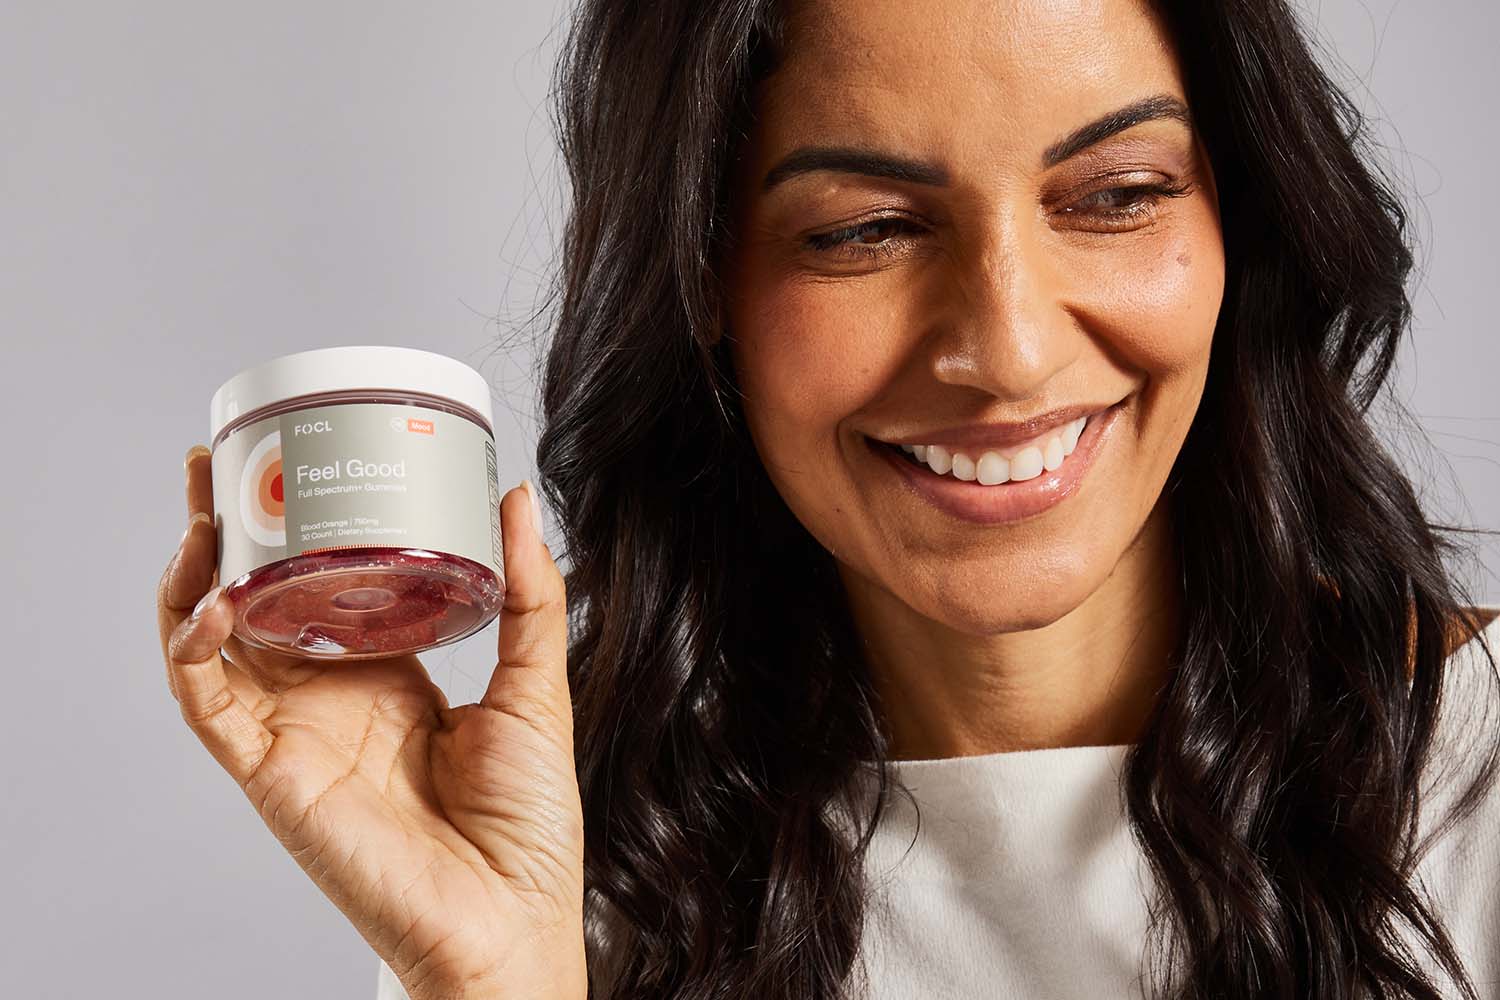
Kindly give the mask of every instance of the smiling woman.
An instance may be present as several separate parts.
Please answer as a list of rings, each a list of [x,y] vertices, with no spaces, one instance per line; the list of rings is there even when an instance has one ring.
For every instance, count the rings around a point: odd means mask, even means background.
[[[1134,740],[1165,676],[1179,625],[1169,508],[1158,501],[1201,400],[1225,287],[1225,252],[1213,166],[1197,130],[1165,24],[1143,7],[1122,3],[1001,15],[989,4],[948,6],[913,31],[905,4],[793,6],[780,62],[749,95],[754,112],[731,171],[730,237],[719,266],[726,288],[723,323],[748,431],[776,493],[836,561],[843,591],[883,705],[894,758],[922,758]],[[899,84],[871,85],[869,65],[900,61]],[[910,444],[932,474],[871,443]],[[1067,454],[1067,423],[1088,415],[1076,459]]]
[[[910,271],[919,269],[929,283],[954,282],[954,261],[980,268],[1021,264],[1019,254],[992,243],[989,262],[975,250],[975,219],[996,208],[983,204],[987,180],[1005,164],[1005,151],[1025,146],[1014,121],[997,119],[991,146],[983,143],[984,129],[971,125],[969,144],[934,163],[852,145],[800,145],[753,182],[760,168],[742,157],[738,253],[727,268],[737,283],[736,302],[758,309],[777,302],[796,328],[803,307],[825,303],[850,288],[795,288],[801,273],[898,273],[904,284],[881,297],[889,303],[912,303],[912,309],[927,309]],[[1076,491],[1095,452],[1094,441],[1125,409],[1124,393],[1112,389],[1110,402],[1067,406],[1017,421],[984,421],[929,430],[904,429],[902,420],[886,436],[860,435],[887,462],[903,450],[917,460],[891,463],[910,481],[909,495],[958,518],[991,525],[1040,513]],[[1034,169],[1024,164],[1014,189],[1025,202],[1011,219],[1011,238],[1027,225],[1121,234],[1150,225],[1166,211],[1165,199],[1201,194],[1195,173],[1212,174],[1194,137],[1187,105],[1173,93],[1159,93],[1102,115],[1045,147]],[[828,232],[795,237],[804,253],[781,273],[781,291],[743,285],[778,269],[756,267],[755,254],[775,256],[785,240],[780,219],[816,216],[825,204],[874,198],[889,206],[884,213]],[[747,148],[763,150],[778,143],[767,131],[778,125],[811,133],[884,133],[878,123],[866,123],[834,106],[825,121],[808,121],[820,93],[841,93],[829,86],[800,103],[791,124],[774,114],[761,115]],[[1186,227],[1179,209],[1176,242],[1206,237],[1217,251],[1199,281],[1219,284],[1217,289],[1178,284],[1180,296],[1198,302],[1223,293],[1223,261],[1211,189],[1198,206],[1200,233]],[[954,116],[972,114],[961,103],[1006,100],[1038,110],[1032,122],[1050,128],[1048,103],[955,81],[963,88],[958,98],[943,102]],[[1086,154],[1092,157],[1093,191],[1067,190],[1067,180],[1036,178]],[[943,320],[929,312],[921,322],[902,316],[893,321],[907,339],[927,337]],[[759,101],[774,107],[773,86],[804,86],[791,59],[767,83]],[[1155,144],[1159,158],[1173,164],[1169,175],[1126,165],[1148,159]],[[989,486],[1035,480],[1044,472],[1057,473],[1025,487],[991,490],[953,486],[953,480]],[[740,353],[734,365],[743,378],[754,378],[757,355]],[[791,408],[767,408],[788,418],[787,425],[809,433],[812,427]],[[1200,318],[1200,370],[1205,365],[1212,318]],[[952,125],[946,115],[926,114],[920,120],[933,133]],[[795,368],[795,351],[776,349],[762,356]],[[1061,203],[1047,212],[1045,185],[1066,190]],[[1154,121],[1177,121],[1176,135],[1142,129]],[[837,343],[855,344],[834,323],[825,328]],[[817,339],[795,337],[796,345],[817,352]],[[962,170],[962,150],[971,150],[978,162]],[[1063,473],[1064,460],[1081,442],[1085,447]],[[956,392],[953,404],[975,409],[974,393],[965,401]],[[932,294],[944,301],[963,296],[940,288]],[[909,466],[931,469],[933,477],[903,471]],[[870,355],[868,337],[857,341],[863,358]],[[1004,89],[1004,75],[992,75],[994,90]],[[993,237],[1004,241],[1006,229],[992,226]],[[1124,195],[1122,206],[1100,203]],[[1182,252],[1177,265],[1184,268],[1191,256]],[[1095,249],[1088,261],[1108,261]],[[1088,280],[1081,271],[1074,271],[1073,282]],[[974,288],[989,284],[981,273]],[[923,148],[937,140],[918,138]]]
[[[1443,561],[1453,550],[1366,419],[1408,325],[1406,211],[1356,146],[1360,117],[1319,69],[1283,0],[1137,2],[664,0],[647,6],[587,0],[578,7],[558,81],[558,124],[572,188],[537,462],[571,561],[569,671],[586,842],[586,932],[593,996],[626,998],[919,996],[1474,997],[1473,982],[1500,979],[1500,904],[1462,866],[1497,863],[1496,726],[1451,714],[1492,704],[1496,677],[1479,616]],[[896,787],[933,814],[919,835]]]
[[[1409,320],[1404,210],[1352,144],[1359,115],[1322,73],[1281,0],[1212,4],[1093,0],[1089,3],[658,3],[647,17],[605,0],[580,6],[559,83],[559,124],[574,193],[538,460],[566,533],[577,636],[570,650],[588,860],[589,954],[597,997],[846,997],[874,962],[873,996],[1127,996],[1150,965],[1160,997],[1444,996],[1500,944],[1442,931],[1443,912],[1482,922],[1495,905],[1452,894],[1433,905],[1410,887],[1416,824],[1451,818],[1420,791],[1425,762],[1450,759],[1436,716],[1454,648],[1493,667],[1439,538],[1365,418]],[[879,910],[871,866],[906,826],[896,784],[968,825],[930,822]],[[1125,795],[1094,854],[1064,846],[1086,835],[1064,803]],[[1152,964],[1140,938],[1149,901],[1171,960]],[[1482,803],[1496,747],[1466,755]],[[956,868],[935,864],[977,838],[994,847]],[[1097,869],[1107,890],[1034,873]],[[1042,825],[1025,844],[1010,829],[1021,815]]]

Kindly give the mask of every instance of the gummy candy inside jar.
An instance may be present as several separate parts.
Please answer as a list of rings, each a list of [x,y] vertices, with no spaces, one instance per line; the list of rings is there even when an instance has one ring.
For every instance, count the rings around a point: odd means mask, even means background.
[[[371,548],[290,558],[252,572],[226,588],[237,609],[237,632],[247,641],[304,655],[344,658],[402,655],[454,641],[484,627],[496,614],[504,595],[497,575],[484,566],[456,556],[415,550]]]
[[[505,595],[495,455],[487,384],[476,371],[451,358],[407,348],[360,346],[323,349],[285,356],[240,373],[221,386],[211,402],[212,467],[220,578],[236,608],[235,634],[248,644],[310,658],[351,659],[398,656],[453,642],[481,629],[499,613]]]

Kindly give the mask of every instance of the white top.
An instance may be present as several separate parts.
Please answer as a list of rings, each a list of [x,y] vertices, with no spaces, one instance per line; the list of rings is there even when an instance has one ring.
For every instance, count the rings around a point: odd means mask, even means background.
[[[1090,1000],[1149,996],[1145,939],[1151,878],[1142,852],[1131,836],[1119,779],[1128,744],[1035,750],[943,759],[890,762],[921,807],[920,832],[908,800],[897,791],[871,843],[866,862],[873,892],[860,954],[868,976],[870,1000],[909,1000],[916,997]],[[1500,1000],[1500,785],[1499,779],[1490,795],[1425,856],[1416,869],[1483,999]],[[1482,737],[1500,725],[1500,715],[1470,715],[1486,710],[1480,671],[1490,665],[1473,639],[1450,660],[1449,689],[1471,694],[1444,698],[1441,738]],[[1443,815],[1472,772],[1461,768],[1429,774],[1419,829],[1424,836]],[[408,1000],[397,979],[381,961],[376,1000]],[[1499,617],[1483,631],[1491,650],[1500,659]],[[1445,760],[1472,761],[1461,741]],[[1437,978],[1442,993],[1450,995],[1447,978]]]

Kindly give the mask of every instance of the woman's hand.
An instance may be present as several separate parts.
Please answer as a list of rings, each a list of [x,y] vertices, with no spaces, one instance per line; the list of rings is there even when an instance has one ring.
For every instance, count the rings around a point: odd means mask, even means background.
[[[535,528],[527,489],[513,487],[500,501],[507,591],[499,625],[498,663],[481,702],[451,708],[416,656],[344,662],[317,661],[254,648],[231,635],[233,607],[215,584],[217,558],[208,449],[195,445],[185,458],[189,526],[157,589],[158,616],[169,685],[191,730],[238,784],[283,846],[400,978],[413,1000],[459,998],[584,998],[587,993],[582,931],[583,827],[573,754],[572,710],[565,667],[567,633],[564,580]]]

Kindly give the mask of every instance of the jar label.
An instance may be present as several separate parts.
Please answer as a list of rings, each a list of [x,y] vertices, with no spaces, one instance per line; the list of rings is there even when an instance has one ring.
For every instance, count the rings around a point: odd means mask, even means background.
[[[504,579],[494,445],[487,430],[467,419],[444,411],[397,403],[345,403],[293,411],[245,425],[231,433],[213,450],[211,465],[222,580],[226,585],[261,566],[298,555],[368,546],[412,548],[459,555],[486,566]]]

